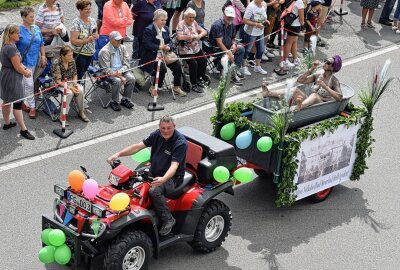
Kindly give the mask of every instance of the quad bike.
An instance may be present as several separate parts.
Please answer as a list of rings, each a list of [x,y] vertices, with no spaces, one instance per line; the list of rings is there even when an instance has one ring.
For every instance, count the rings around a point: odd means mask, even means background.
[[[101,186],[97,195],[93,200],[89,200],[82,194],[76,192],[70,187],[55,185],[54,190],[58,197],[54,201],[54,218],[42,216],[42,229],[51,228],[61,229],[66,235],[66,243],[72,251],[72,258],[68,265],[75,269],[82,266],[98,269],[98,263],[105,269],[115,270],[146,269],[152,256],[158,257],[160,250],[178,242],[187,242],[195,250],[203,252],[211,252],[221,245],[230,230],[232,220],[230,209],[221,201],[214,198],[223,191],[233,195],[233,181],[222,183],[213,182],[212,171],[216,166],[223,165],[231,170],[235,168],[237,162],[233,146],[216,138],[189,127],[184,127],[179,130],[187,138],[188,146],[186,161],[187,167],[183,182],[167,200],[170,210],[176,221],[171,233],[164,237],[160,237],[158,233],[160,222],[155,213],[148,193],[152,179],[147,166],[139,166],[136,170],[132,170],[117,161],[113,163],[108,184]],[[118,212],[111,210],[109,206],[111,199],[116,193],[124,192],[130,197],[130,203],[126,209]],[[96,232],[91,226],[95,221],[100,223]],[[66,221],[66,215],[73,216]],[[82,168],[88,178],[86,169]]]

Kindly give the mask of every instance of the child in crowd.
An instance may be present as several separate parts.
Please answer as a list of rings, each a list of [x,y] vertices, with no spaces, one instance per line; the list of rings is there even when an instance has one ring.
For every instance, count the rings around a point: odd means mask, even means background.
[[[311,35],[315,35],[317,34],[316,27],[317,29],[318,18],[320,13],[321,7],[321,3],[318,1],[313,1],[311,2],[310,2],[307,8],[306,17],[306,22],[305,26],[306,26],[305,30],[304,45],[304,49],[309,49],[310,45],[310,39]]]

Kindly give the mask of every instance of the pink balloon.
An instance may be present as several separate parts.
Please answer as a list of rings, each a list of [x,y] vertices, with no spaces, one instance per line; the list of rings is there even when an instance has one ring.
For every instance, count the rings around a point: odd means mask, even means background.
[[[98,192],[99,186],[98,188],[98,183],[93,179],[88,179],[84,181],[82,189],[84,194],[87,198],[91,200],[95,198]]]

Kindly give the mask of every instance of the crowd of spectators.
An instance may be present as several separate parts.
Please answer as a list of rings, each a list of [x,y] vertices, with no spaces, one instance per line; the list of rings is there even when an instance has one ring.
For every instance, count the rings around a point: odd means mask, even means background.
[[[115,0],[94,0],[98,8],[97,20],[92,16],[92,0],[76,0],[75,4],[78,15],[72,22],[70,29],[66,29],[63,6],[55,0],[45,0],[36,11],[30,7],[23,7],[20,12],[22,21],[20,25],[13,24],[7,25],[4,32],[0,58],[2,67],[0,73],[1,98],[3,102],[2,111],[4,120],[3,129],[7,130],[17,125],[10,121],[11,107],[22,136],[28,139],[35,139],[24,124],[22,111],[26,111],[31,119],[36,118],[36,111],[34,93],[34,83],[46,68],[50,70],[55,81],[61,89],[68,79],[67,113],[71,99],[75,99],[79,118],[85,122],[89,121],[84,109],[84,91],[81,81],[95,58],[99,66],[108,74],[111,87],[111,98],[110,107],[116,111],[121,110],[121,105],[129,109],[135,107],[132,98],[136,79],[131,67],[132,60],[137,60],[142,73],[154,76],[157,68],[157,56],[165,57],[173,51],[181,57],[190,58],[183,61],[164,61],[160,64],[158,87],[163,87],[167,69],[172,71],[173,92],[183,98],[189,94],[182,87],[183,65],[187,65],[193,92],[203,93],[206,86],[207,59],[203,47],[204,38],[221,53],[213,58],[218,62],[225,56],[234,67],[231,80],[234,84],[241,86],[246,77],[252,74],[249,68],[253,67],[253,72],[266,75],[267,71],[260,66],[262,62],[269,61],[277,54],[272,51],[279,48],[280,42],[277,38],[282,19],[285,15],[285,40],[281,68],[288,69],[299,65],[298,46],[300,33],[306,31],[303,48],[309,48],[311,35],[315,35],[318,41],[317,45],[322,47],[326,44],[318,37],[320,29],[325,20],[332,0],[228,0],[222,7],[221,17],[215,19],[211,25],[205,24],[206,8],[206,0],[135,0],[131,1]],[[395,0],[387,0],[378,23],[390,26],[400,34],[400,4],[396,8],[394,24],[388,17],[394,5]],[[373,28],[372,17],[379,0],[361,0],[362,12],[362,28]],[[153,96],[156,80],[152,80],[153,85],[147,90]],[[132,42],[133,51],[129,51],[123,42]],[[128,27],[132,27],[133,39],[127,34]],[[218,64],[215,72],[221,72]],[[8,84],[10,80],[16,84]]]

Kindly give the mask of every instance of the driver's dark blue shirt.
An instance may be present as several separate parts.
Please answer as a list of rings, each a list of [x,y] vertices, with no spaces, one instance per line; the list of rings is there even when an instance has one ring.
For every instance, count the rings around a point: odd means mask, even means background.
[[[151,173],[153,177],[160,177],[164,176],[167,171],[170,168],[172,160],[173,161],[179,162],[179,166],[174,176],[174,177],[183,177],[185,173],[185,163],[187,148],[187,142],[185,138],[179,131],[175,130],[173,136],[169,140],[165,140],[161,135],[160,130],[158,129],[150,134],[143,142],[147,147],[151,147]]]

